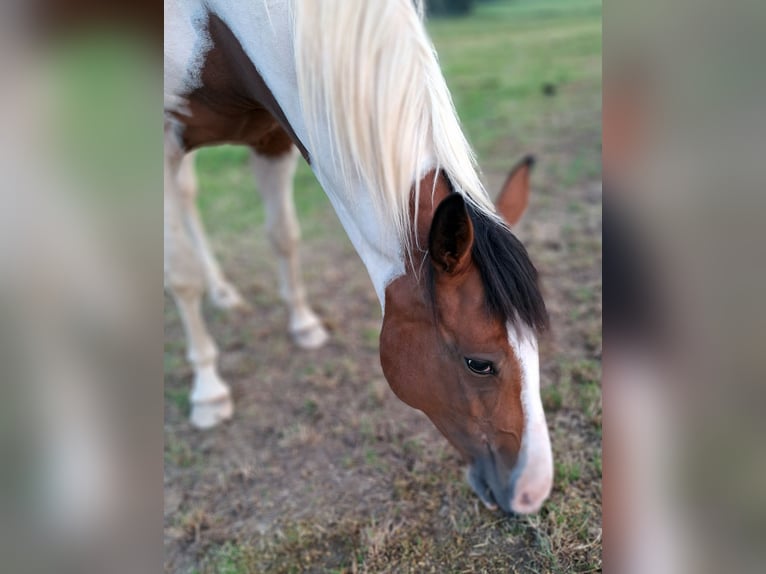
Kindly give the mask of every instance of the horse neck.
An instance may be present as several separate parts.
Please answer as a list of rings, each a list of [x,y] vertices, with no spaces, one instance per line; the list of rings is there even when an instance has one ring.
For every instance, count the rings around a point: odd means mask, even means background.
[[[371,192],[360,180],[344,178],[329,152],[332,146],[329,129],[319,128],[319,138],[314,140],[308,150],[311,167],[333,206],[343,227],[367,269],[383,310],[385,305],[385,287],[406,271],[404,251],[393,229],[393,223],[380,216],[373,203]],[[209,0],[207,4],[229,27],[273,94],[297,138],[309,148],[309,139],[298,93],[291,26],[287,3],[245,2]],[[428,160],[422,167],[420,174],[427,173],[432,168]]]

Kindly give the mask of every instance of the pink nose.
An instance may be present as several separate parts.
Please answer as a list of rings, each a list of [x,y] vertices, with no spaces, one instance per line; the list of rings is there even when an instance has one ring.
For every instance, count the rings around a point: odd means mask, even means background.
[[[551,493],[553,482],[553,465],[550,450],[545,450],[534,454],[535,456],[527,457],[524,465],[514,480],[510,505],[512,511],[521,514],[536,513]]]

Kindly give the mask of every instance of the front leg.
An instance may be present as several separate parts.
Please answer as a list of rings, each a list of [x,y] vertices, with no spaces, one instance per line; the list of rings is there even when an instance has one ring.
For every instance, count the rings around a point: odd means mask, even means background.
[[[312,349],[322,346],[328,339],[328,334],[318,317],[308,304],[300,266],[298,247],[300,232],[293,199],[293,178],[298,160],[298,153],[295,147],[291,146],[279,155],[263,154],[253,149],[251,164],[265,205],[267,232],[278,261],[280,293],[288,308],[289,318],[289,333],[296,344],[301,348]]]
[[[191,423],[198,428],[209,428],[232,417],[233,405],[229,387],[219,374],[217,367],[218,350],[208,330],[201,312],[201,300],[205,286],[205,280],[202,262],[184,223],[182,201],[177,184],[177,172],[181,159],[181,152],[174,136],[166,129],[164,179],[164,280],[166,288],[170,291],[176,303],[185,331],[188,349],[187,355],[194,372],[194,382],[190,398],[191,406]]]

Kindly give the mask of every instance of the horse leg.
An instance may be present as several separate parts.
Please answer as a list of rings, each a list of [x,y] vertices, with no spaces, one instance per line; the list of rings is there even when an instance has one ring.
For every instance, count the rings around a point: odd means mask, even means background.
[[[301,348],[312,349],[322,346],[328,340],[328,334],[322,325],[320,320],[308,304],[300,268],[298,245],[300,230],[293,199],[293,178],[298,160],[298,153],[296,147],[290,147],[288,151],[277,156],[262,155],[253,149],[251,164],[265,205],[267,233],[278,260],[280,291],[281,296],[287,305],[289,316],[289,332],[294,342]]]
[[[203,265],[184,224],[182,201],[177,185],[177,177],[183,154],[170,136],[166,134],[164,176],[164,274],[165,284],[173,296],[183,323],[188,345],[188,359],[194,369],[194,381],[190,398],[191,406],[191,423],[198,428],[209,428],[232,416],[233,410],[229,387],[219,376],[216,365],[218,353],[215,343],[207,330],[201,311],[201,301],[205,286]]]
[[[245,301],[238,291],[224,276],[208,242],[206,233],[196,205],[196,200],[198,187],[194,166],[194,154],[187,154],[182,160],[177,173],[177,181],[182,210],[186,227],[197,251],[202,265],[211,303],[220,309],[234,309],[247,307]]]

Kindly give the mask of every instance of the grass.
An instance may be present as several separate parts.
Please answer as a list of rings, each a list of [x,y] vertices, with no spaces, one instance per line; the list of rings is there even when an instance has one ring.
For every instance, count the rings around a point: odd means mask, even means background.
[[[600,97],[601,65],[597,57],[601,49],[601,2],[590,0],[536,0],[486,3],[470,19],[436,21],[431,24],[430,29],[439,53],[440,61],[464,127],[485,168],[507,169],[508,158],[494,158],[497,141],[511,137],[536,152],[548,137],[548,129],[558,116],[571,113],[573,107]],[[558,93],[568,97],[540,97],[544,84],[555,84]],[[596,154],[589,165],[601,165]]]
[[[558,308],[553,318],[561,332],[543,365],[545,379],[556,381],[542,388],[554,446],[556,480],[552,497],[537,516],[508,518],[485,511],[467,487],[455,455],[448,446],[417,435],[399,433],[383,411],[390,408],[386,387],[368,381],[353,357],[323,358],[298,370],[293,378],[311,382],[314,395],[304,394],[293,402],[298,418],[273,431],[279,450],[320,447],[322,438],[352,436],[337,458],[336,475],[320,474],[318,480],[329,482],[346,473],[374,477],[374,484],[383,486],[386,503],[361,512],[330,502],[326,521],[309,520],[305,511],[281,516],[276,530],[261,534],[248,529],[252,515],[215,540],[181,548],[199,574],[242,574],[252,572],[592,572],[600,570],[601,449],[600,277],[593,278],[593,269],[600,266],[600,231],[587,235],[583,230],[601,207],[585,204],[579,190],[600,178],[601,1],[593,0],[498,0],[480,3],[469,18],[436,20],[428,24],[460,117],[485,174],[498,180],[523,153],[534,152],[541,159],[534,176],[532,206],[543,215],[558,214],[556,250],[547,248],[544,239],[529,244]],[[247,165],[246,150],[224,145],[199,152],[200,208],[214,244],[222,248],[224,268],[263,239],[264,211]],[[306,243],[347,241],[324,194],[302,160],[295,181],[297,210]],[[206,466],[208,473],[224,473],[172,428],[166,434],[166,463],[178,471]],[[353,393],[362,395],[366,412],[336,420],[326,412],[329,394]],[[332,345],[346,337],[368,351],[376,348],[379,326],[369,323],[350,335],[339,325]],[[173,381],[188,376],[180,348],[169,346],[164,369]],[[172,388],[165,397],[173,416],[186,417],[189,394]],[[271,292],[256,291],[247,297],[264,307],[275,306]],[[222,524],[233,522],[229,501],[223,510],[211,510]],[[185,528],[200,531],[199,518],[193,514]],[[547,84],[555,85],[555,96],[546,96],[542,91]],[[228,426],[226,438],[242,432]]]
[[[165,462],[182,468],[190,467],[199,462],[199,456],[195,453],[190,445],[184,440],[171,433],[165,435]]]
[[[201,574],[242,574],[255,571],[252,569],[253,559],[253,551],[249,546],[227,542],[225,544],[213,550],[206,559]]]

